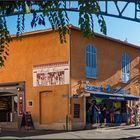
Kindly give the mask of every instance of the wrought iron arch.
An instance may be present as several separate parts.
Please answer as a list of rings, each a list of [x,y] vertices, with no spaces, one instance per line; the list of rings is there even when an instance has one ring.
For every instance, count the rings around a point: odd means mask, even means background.
[[[100,3],[102,3],[100,14],[106,16],[114,17],[119,18],[120,18],[132,21],[139,22],[140,22],[140,1],[136,0],[99,0],[98,2],[100,6]],[[67,5],[67,8],[66,6],[67,11],[79,12],[79,8],[78,7],[74,7],[71,5],[72,6]],[[133,14],[134,16],[133,17],[131,16],[126,15],[125,11],[128,10],[128,9],[130,5],[134,5],[130,8],[132,8]],[[113,12],[113,13],[110,12],[111,8],[110,10],[110,4],[114,5],[114,8],[116,8],[112,10],[114,10],[118,13]],[[123,6],[120,7],[120,4],[123,3]],[[76,0],[77,2],[79,1],[77,0]]]

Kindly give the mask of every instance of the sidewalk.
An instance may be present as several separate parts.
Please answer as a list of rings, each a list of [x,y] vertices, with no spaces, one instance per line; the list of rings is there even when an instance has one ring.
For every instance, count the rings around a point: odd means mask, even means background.
[[[108,138],[106,139],[115,138],[122,138],[127,137],[131,135],[132,136],[138,136],[139,134],[140,126],[128,125],[127,125],[121,124],[123,125],[108,127],[95,128],[88,130],[87,130],[67,131],[69,132],[65,131],[51,130],[2,130],[2,132],[0,134],[0,139],[18,139],[16,138],[25,139],[31,139],[29,138],[38,139],[56,138],[54,139],[64,138],[62,139],[66,138],[70,139],[74,138],[79,139],[79,138],[83,139],[87,138]]]
[[[124,124],[120,124],[122,125],[111,126],[101,127],[100,128],[98,127],[95,129],[102,130],[116,130],[114,129],[118,130],[117,129],[123,130],[127,130],[140,129],[140,125],[136,126],[135,125],[135,124],[128,125]]]
[[[117,128],[115,129],[119,128],[132,127],[137,127],[135,128],[140,127],[140,125],[136,126],[134,125],[136,124],[132,124],[128,125],[125,123],[121,123],[123,124],[117,124],[109,125],[111,124],[106,124],[98,125],[100,124],[95,124],[91,126],[92,125],[88,126],[87,127],[86,129],[88,130],[93,129],[113,129]]]
[[[22,138],[34,136],[38,136],[52,134],[64,133],[66,131],[54,130],[37,130],[39,129],[31,130],[16,130],[18,129],[14,130],[16,129],[12,129],[10,130],[2,130],[0,134],[0,137],[17,137]]]

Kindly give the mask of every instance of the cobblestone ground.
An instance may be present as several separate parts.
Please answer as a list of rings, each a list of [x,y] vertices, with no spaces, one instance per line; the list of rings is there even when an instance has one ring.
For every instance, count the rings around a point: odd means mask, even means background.
[[[136,126],[132,125],[130,126],[118,126],[114,127],[98,128],[90,130],[74,131],[67,132],[59,131],[54,131],[42,130],[38,130],[20,131],[2,131],[0,135],[0,139],[129,139],[131,140],[136,139],[140,139],[140,126]]]

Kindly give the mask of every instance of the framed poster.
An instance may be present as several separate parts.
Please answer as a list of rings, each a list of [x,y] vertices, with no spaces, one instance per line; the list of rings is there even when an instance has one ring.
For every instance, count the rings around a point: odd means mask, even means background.
[[[80,118],[80,104],[74,104],[74,118]]]
[[[49,64],[37,65],[33,66],[33,85],[34,87],[39,86],[43,86],[60,85],[69,84],[69,67],[68,62],[61,62],[59,63],[53,63]]]

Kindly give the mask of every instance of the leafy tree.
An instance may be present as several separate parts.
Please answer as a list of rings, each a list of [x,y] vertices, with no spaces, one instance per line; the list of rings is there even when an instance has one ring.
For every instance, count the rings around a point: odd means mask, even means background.
[[[4,62],[6,59],[7,54],[8,56],[8,43],[12,40],[11,36],[7,27],[7,23],[6,18],[7,16],[16,15],[17,15],[17,32],[16,34],[17,38],[21,37],[23,32],[24,32],[25,26],[25,14],[29,14],[29,13],[33,15],[33,17],[31,21],[31,27],[33,28],[37,26],[38,25],[44,25],[45,27],[45,17],[47,16],[51,24],[53,30],[59,32],[60,38],[61,43],[66,42],[66,40],[65,35],[70,32],[68,28],[69,24],[69,18],[67,12],[68,12],[66,6],[68,1],[62,0],[42,0],[38,1],[32,0],[24,0],[7,1],[3,0],[1,1],[0,2],[0,51],[0,66],[4,66]],[[79,14],[79,24],[81,31],[85,37],[90,37],[93,35],[94,31],[94,23],[93,14],[95,14],[98,20],[100,27],[102,33],[106,34],[106,26],[105,21],[102,15],[100,15],[100,7],[98,3],[98,1],[94,0],[77,0],[78,4]]]

